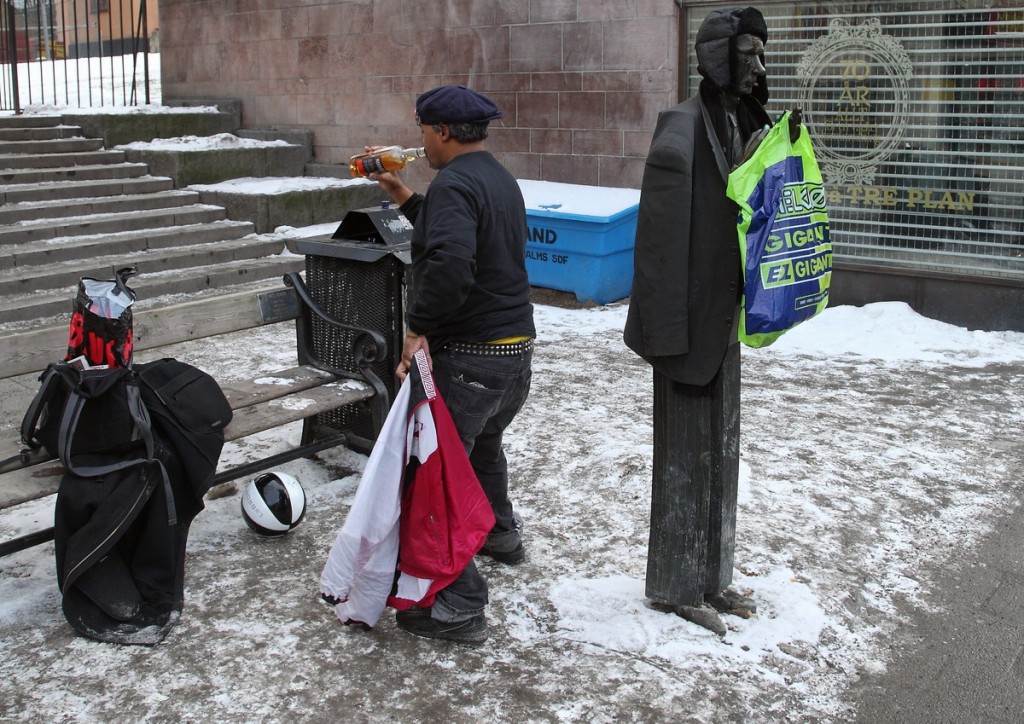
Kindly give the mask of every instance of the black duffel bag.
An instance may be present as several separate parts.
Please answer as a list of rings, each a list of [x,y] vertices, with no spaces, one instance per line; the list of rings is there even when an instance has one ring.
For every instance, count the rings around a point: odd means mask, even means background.
[[[52,449],[66,467],[57,494],[54,529],[55,559],[64,615],[78,633],[98,640],[124,644],[159,644],[182,614],[185,550],[190,523],[203,507],[203,497],[213,479],[231,409],[215,379],[197,368],[171,358],[125,368],[79,370],[66,363],[52,365],[43,376],[43,383],[23,421],[22,436],[26,444]]]

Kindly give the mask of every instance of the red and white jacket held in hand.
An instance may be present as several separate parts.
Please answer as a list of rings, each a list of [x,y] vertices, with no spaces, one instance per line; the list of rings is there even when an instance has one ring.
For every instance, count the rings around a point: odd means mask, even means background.
[[[341,602],[334,607],[340,622],[359,622],[373,627],[388,604],[396,609],[432,605],[436,593],[454,581],[484,543],[494,524],[494,515],[471,466],[449,411],[434,386],[423,352],[417,353],[372,451],[348,515],[329,554],[320,582],[320,592]]]

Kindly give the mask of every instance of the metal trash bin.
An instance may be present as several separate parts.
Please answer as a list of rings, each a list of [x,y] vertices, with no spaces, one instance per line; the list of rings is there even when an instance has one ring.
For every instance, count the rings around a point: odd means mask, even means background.
[[[400,386],[394,372],[398,365],[404,339],[405,279],[406,268],[411,262],[411,222],[398,210],[383,203],[381,207],[352,210],[347,213],[331,237],[312,237],[295,241],[296,250],[306,256],[305,282],[313,301],[329,314],[351,325],[375,331],[385,338],[386,354],[368,365],[367,371],[378,377],[389,394],[389,401],[394,399]],[[358,331],[332,328],[313,317],[313,350],[320,359],[339,368],[357,369]],[[369,405],[354,405],[317,416],[316,423],[372,441],[376,436],[375,423]]]

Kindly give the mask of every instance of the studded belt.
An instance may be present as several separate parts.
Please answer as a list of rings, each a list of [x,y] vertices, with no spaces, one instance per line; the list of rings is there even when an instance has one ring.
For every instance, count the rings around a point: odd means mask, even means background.
[[[460,353],[481,356],[516,356],[521,355],[532,349],[534,345],[534,339],[529,339],[518,342],[512,343],[485,343],[458,341],[452,341],[445,345],[445,349]]]

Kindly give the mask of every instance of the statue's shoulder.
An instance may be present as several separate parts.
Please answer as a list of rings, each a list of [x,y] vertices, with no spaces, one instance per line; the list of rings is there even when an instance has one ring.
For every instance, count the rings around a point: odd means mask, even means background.
[[[672,145],[678,144],[682,139],[687,139],[691,142],[694,137],[696,128],[703,123],[703,119],[699,99],[695,97],[686,100],[660,113],[654,136],[655,143],[659,142]]]
[[[699,117],[701,114],[701,101],[699,96],[694,96],[662,111],[662,115],[677,117]]]

